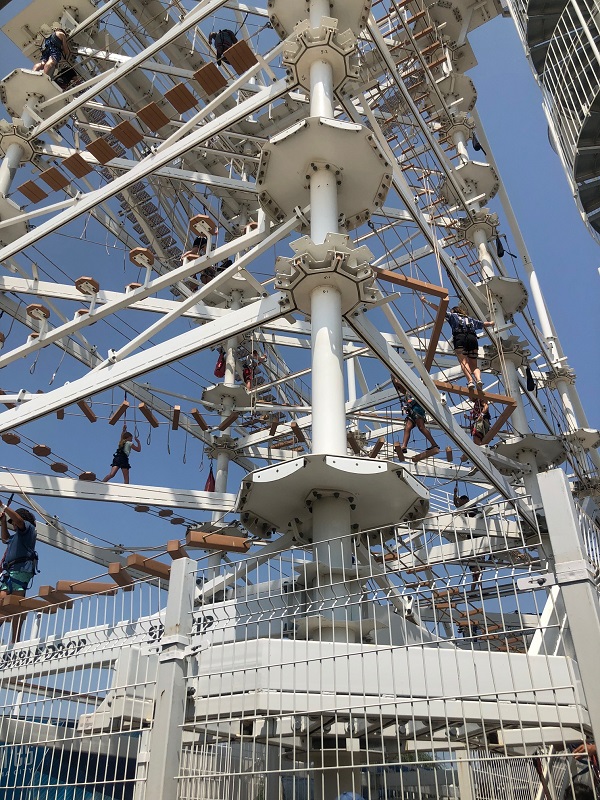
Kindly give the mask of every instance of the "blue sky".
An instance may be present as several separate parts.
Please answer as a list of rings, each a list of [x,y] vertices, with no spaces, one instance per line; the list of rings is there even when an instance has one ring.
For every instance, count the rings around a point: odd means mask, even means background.
[[[597,307],[599,250],[580,218],[558,158],[549,145],[540,92],[535,83],[511,19],[498,18],[472,33],[471,41],[480,65],[469,73],[478,88],[478,110],[518,218],[564,348],[578,376],[578,388],[592,425],[600,425],[596,398],[599,362],[596,347],[599,330]],[[183,530],[116,506],[102,507],[100,528],[95,503],[73,503],[67,508],[63,505],[55,509],[64,520],[107,540],[139,546],[182,536]],[[203,488],[207,470],[199,444],[189,439],[185,475],[183,467],[184,436],[172,437],[170,455],[165,449],[164,432],[146,447],[147,425],[141,433],[144,450],[140,456],[133,455],[136,482],[154,484],[161,483],[161,466],[168,471],[168,484]],[[100,478],[110,462],[118,430],[108,429],[101,453],[87,442],[88,423],[77,418],[62,426],[51,417],[30,427],[38,438],[84,459],[82,466],[96,471]],[[41,583],[52,583],[58,578],[96,574],[100,570],[43,548]],[[92,248],[87,242],[62,240],[62,257],[87,264],[79,273],[106,274],[105,247]],[[29,62],[5,38],[0,53],[0,74],[5,75],[17,66],[27,66]],[[27,388],[45,387],[60,358],[55,353],[50,359],[43,360]],[[1,25],[28,3],[14,1],[0,13]],[[119,271],[125,254],[116,250],[110,257],[110,267]],[[60,385],[69,375],[68,365],[62,366],[55,385]],[[4,462],[17,455],[16,448],[2,447]],[[88,261],[98,261],[98,272],[91,272]],[[507,225],[501,226],[502,232],[509,233]],[[52,511],[52,502],[42,502]]]

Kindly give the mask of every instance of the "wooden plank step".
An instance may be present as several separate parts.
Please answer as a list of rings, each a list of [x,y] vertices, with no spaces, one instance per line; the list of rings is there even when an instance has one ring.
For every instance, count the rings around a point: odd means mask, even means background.
[[[179,540],[169,540],[167,543],[167,554],[174,560],[176,559],[189,557],[187,552],[181,544]]]
[[[194,78],[209,96],[218,92],[227,86],[227,80],[214,63],[211,62],[206,64],[194,73]]]
[[[129,149],[141,142],[144,138],[143,134],[132,124],[127,119],[113,128],[111,132],[114,137],[127,148]]]
[[[197,106],[199,101],[196,98],[183,83],[179,83],[165,93],[165,98],[175,109],[178,113],[182,114]]]
[[[117,152],[106,140],[100,138],[90,143],[86,146],[86,150],[92,154],[100,164],[104,165],[119,156]]]
[[[60,170],[55,167],[52,167],[40,173],[39,177],[53,189],[57,191],[62,189],[69,185],[70,181]]]
[[[17,595],[4,596],[0,609],[1,615],[9,615],[15,613],[42,610],[47,610],[51,613],[56,613],[56,607],[41,599],[21,597]]]
[[[33,203],[37,203],[48,197],[48,194],[32,180],[28,180],[16,189]]]
[[[245,40],[240,40],[225,51],[223,55],[239,76],[258,63],[257,58]]]
[[[142,555],[134,553],[127,558],[126,565],[132,567],[151,576],[166,580],[170,579],[170,566],[152,559],[143,557]]]
[[[413,34],[413,38],[418,41],[420,39],[428,35],[433,32],[434,32],[434,27],[432,26],[428,26],[421,31]]]
[[[157,103],[151,102],[137,112],[137,117],[153,131],[157,131],[170,122],[170,120],[158,105]]]
[[[113,562],[109,564],[108,573],[115,583],[125,591],[132,591],[135,580],[123,565],[119,562]]]
[[[77,178],[83,178],[91,172],[93,172],[93,167],[82,157],[80,153],[76,153],[63,160],[63,166]]]
[[[212,549],[228,552],[245,553],[249,550],[251,544],[249,540],[242,537],[212,532],[191,529],[187,531],[186,542],[187,546],[211,550]]]
[[[57,591],[53,586],[41,586],[39,592],[39,597],[49,603],[55,604],[59,604],[64,607],[69,608],[73,607],[73,602],[71,598],[68,594]]]

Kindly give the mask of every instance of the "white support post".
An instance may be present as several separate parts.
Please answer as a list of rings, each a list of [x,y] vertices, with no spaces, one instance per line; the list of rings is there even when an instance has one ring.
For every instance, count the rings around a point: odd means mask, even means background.
[[[345,395],[341,306],[341,295],[334,286],[319,286],[313,291],[311,299],[312,351],[312,368],[313,452],[340,455],[346,455]]]
[[[178,785],[176,779],[180,771],[183,725],[185,721],[187,698],[187,673],[188,657],[185,650],[189,645],[193,621],[192,617],[196,585],[196,561],[183,557],[174,561],[172,565],[163,637],[160,642],[160,652],[156,687],[154,720],[149,745],[145,800],[178,800]]]
[[[476,245],[478,252],[478,256],[481,266],[484,278],[488,279],[494,276],[494,269],[492,260],[488,246],[487,235],[484,228],[476,228],[473,233],[474,243]]]
[[[554,469],[539,475],[538,480],[546,517],[556,579],[560,589],[577,662],[595,741],[600,741],[600,693],[598,689],[598,665],[600,661],[600,600],[594,577],[594,569],[589,561],[574,502],[567,477],[562,470]]]
[[[466,164],[470,160],[466,142],[466,138],[462,130],[455,130],[452,135],[453,142],[456,148],[461,164]]]
[[[17,143],[11,143],[8,147],[4,158],[0,166],[0,195],[6,197],[10,190],[11,185],[20,163],[23,152],[22,147]]]
[[[471,774],[470,760],[463,758],[457,758],[457,772],[460,800],[474,800],[475,795],[473,789],[473,784]]]

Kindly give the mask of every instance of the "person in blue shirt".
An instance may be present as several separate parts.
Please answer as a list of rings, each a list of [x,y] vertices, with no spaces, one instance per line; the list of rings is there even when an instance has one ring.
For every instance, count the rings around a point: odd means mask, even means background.
[[[0,599],[10,595],[17,595],[23,597],[30,586],[37,569],[36,536],[35,518],[29,510],[20,508],[15,511],[5,505],[0,512],[0,531],[2,542],[7,546],[2,562],[2,571],[0,575]],[[23,619],[23,615],[15,615],[12,620],[12,640],[13,644],[19,640]]]
[[[452,308],[445,316],[446,320],[451,326],[454,351],[467,382],[469,389],[475,389],[475,384],[479,390],[484,389],[480,370],[477,365],[478,343],[476,332],[488,327],[493,327],[495,323],[491,321],[482,321],[468,316],[464,306],[459,305]],[[430,302],[422,295],[420,299],[433,309],[438,310],[438,306]]]

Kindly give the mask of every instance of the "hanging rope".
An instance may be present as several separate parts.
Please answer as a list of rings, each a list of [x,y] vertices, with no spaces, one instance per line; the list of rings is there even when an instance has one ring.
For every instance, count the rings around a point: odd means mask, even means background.
[[[60,368],[67,353],[67,349],[65,348],[57,366],[49,382],[50,387],[53,383]]]

